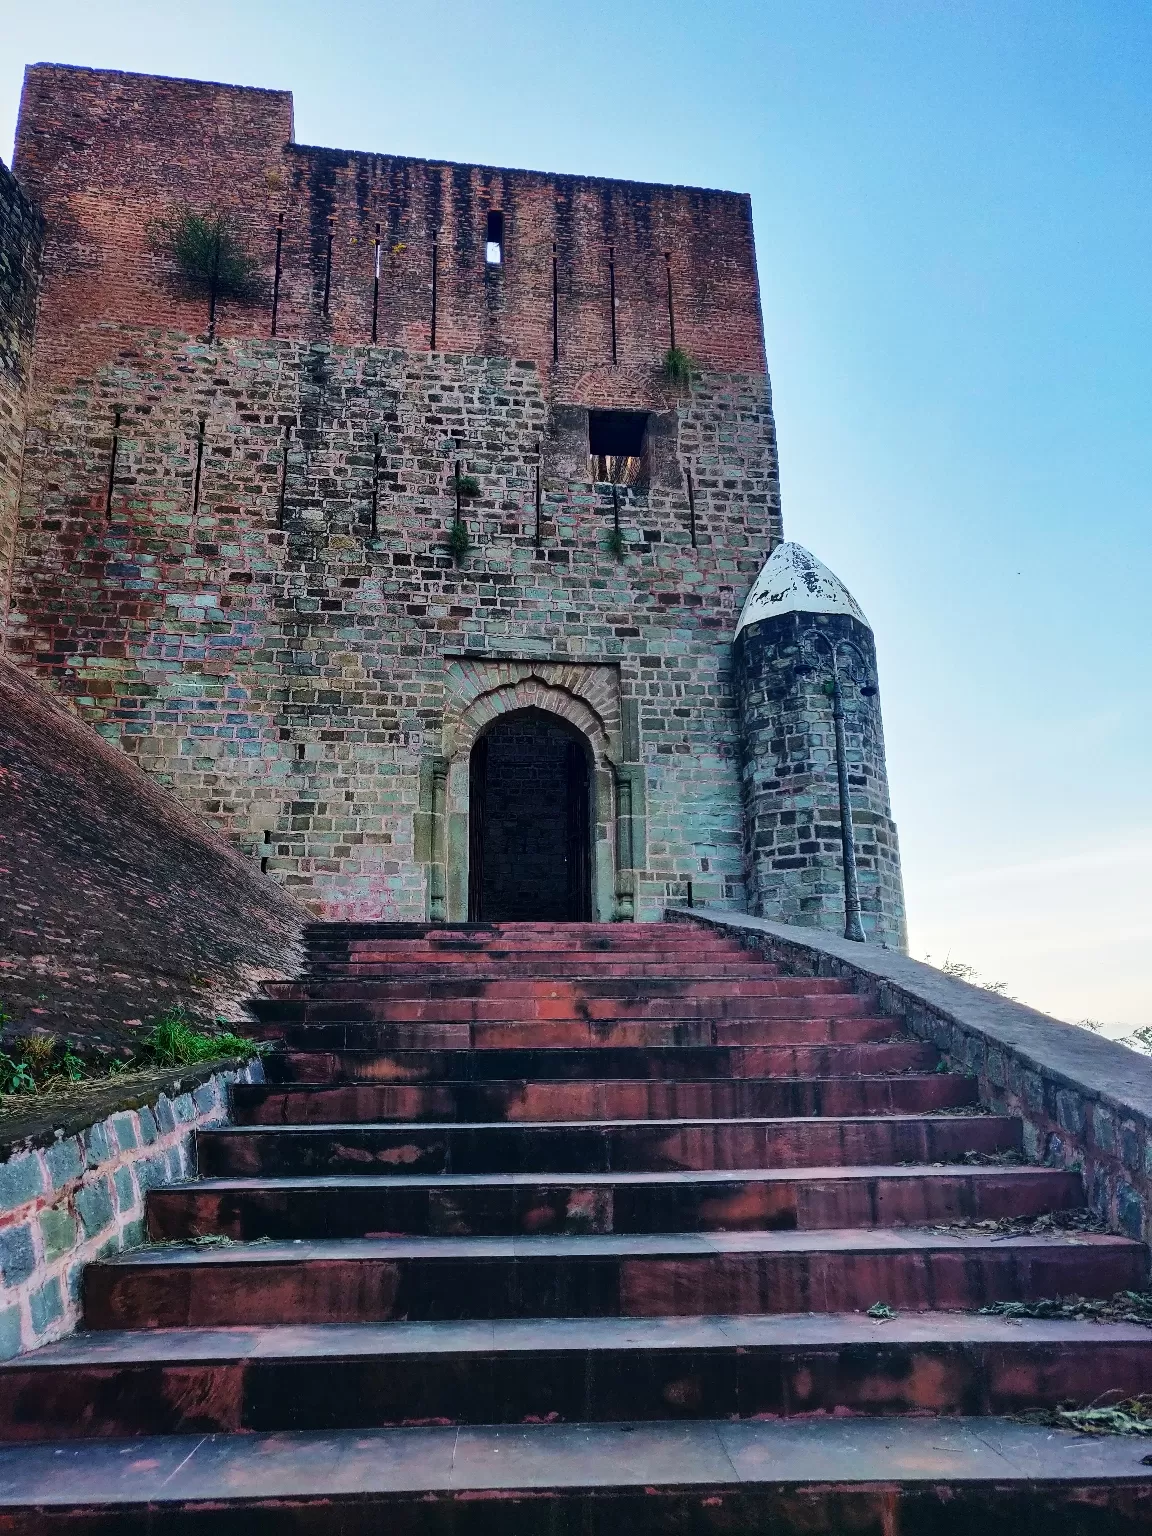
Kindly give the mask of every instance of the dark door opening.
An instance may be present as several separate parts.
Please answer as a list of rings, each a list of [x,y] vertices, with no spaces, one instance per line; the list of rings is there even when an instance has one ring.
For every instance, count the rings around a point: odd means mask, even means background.
[[[470,760],[469,921],[583,921],[591,918],[591,827],[590,760],[583,738],[551,714],[531,710],[502,717],[475,743]]]

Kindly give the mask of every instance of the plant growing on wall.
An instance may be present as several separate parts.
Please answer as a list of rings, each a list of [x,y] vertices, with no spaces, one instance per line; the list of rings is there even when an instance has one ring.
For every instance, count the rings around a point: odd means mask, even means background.
[[[671,385],[677,388],[686,388],[691,385],[693,374],[693,363],[688,353],[681,348],[673,346],[668,349],[663,360],[662,373],[665,380]]]
[[[623,559],[626,553],[626,542],[621,529],[617,526],[610,529],[607,538],[607,549],[618,561]]]
[[[458,565],[462,562],[471,548],[471,543],[466,525],[463,520],[458,518],[453,522],[448,539],[448,549]]]
[[[459,494],[462,499],[474,499],[479,497],[481,493],[480,482],[476,476],[469,474],[458,476],[458,484]]]
[[[176,208],[167,218],[156,221],[150,228],[152,247],[174,263],[181,284],[188,292],[208,299],[208,336],[215,337],[217,303],[222,299],[250,302],[258,295],[257,264],[246,249],[240,228],[234,216],[227,212],[198,213],[189,208]]]

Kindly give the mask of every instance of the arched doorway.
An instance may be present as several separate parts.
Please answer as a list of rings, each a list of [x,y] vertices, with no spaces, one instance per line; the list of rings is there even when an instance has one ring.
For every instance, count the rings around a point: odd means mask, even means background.
[[[469,921],[582,921],[591,918],[592,821],[591,802],[591,754],[582,735],[558,717],[540,709],[526,709],[499,717],[474,743],[469,765]]]

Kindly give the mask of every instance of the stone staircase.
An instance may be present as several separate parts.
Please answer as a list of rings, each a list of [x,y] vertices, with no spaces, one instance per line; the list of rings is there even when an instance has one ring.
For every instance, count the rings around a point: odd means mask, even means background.
[[[839,981],[784,976],[734,942],[693,926],[506,925],[502,926],[317,925],[306,977],[267,985],[252,1005],[260,1034],[277,1043],[264,1083],[234,1088],[235,1125],[199,1134],[197,1180],[149,1193],[150,1247],[90,1265],[83,1282],[86,1331],[0,1369],[0,1533],[307,1532],[472,1533],[745,1532],[960,1536],[982,1520],[1015,1534],[1144,1532],[1152,1522],[1152,1475],[1139,1440],[1085,1438],[1014,1417],[1063,1402],[1139,1393],[1152,1385],[1152,1331],[1134,1325],[1006,1319],[977,1312],[986,1303],[1145,1287],[1149,1260],[1141,1244],[1088,1230],[1029,1230],[1029,1218],[1083,1207],[1078,1175],[1020,1163],[1020,1123],[978,1110],[971,1080],[939,1071],[937,1055]]]

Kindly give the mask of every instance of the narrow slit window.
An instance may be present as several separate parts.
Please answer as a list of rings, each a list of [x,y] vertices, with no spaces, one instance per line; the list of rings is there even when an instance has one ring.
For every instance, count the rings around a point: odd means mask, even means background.
[[[503,262],[504,238],[504,216],[502,211],[492,210],[487,213],[486,262],[489,266],[500,266]]]
[[[590,479],[622,486],[644,486],[648,479],[647,435],[648,415],[644,412],[611,411],[589,411],[589,426]]]

